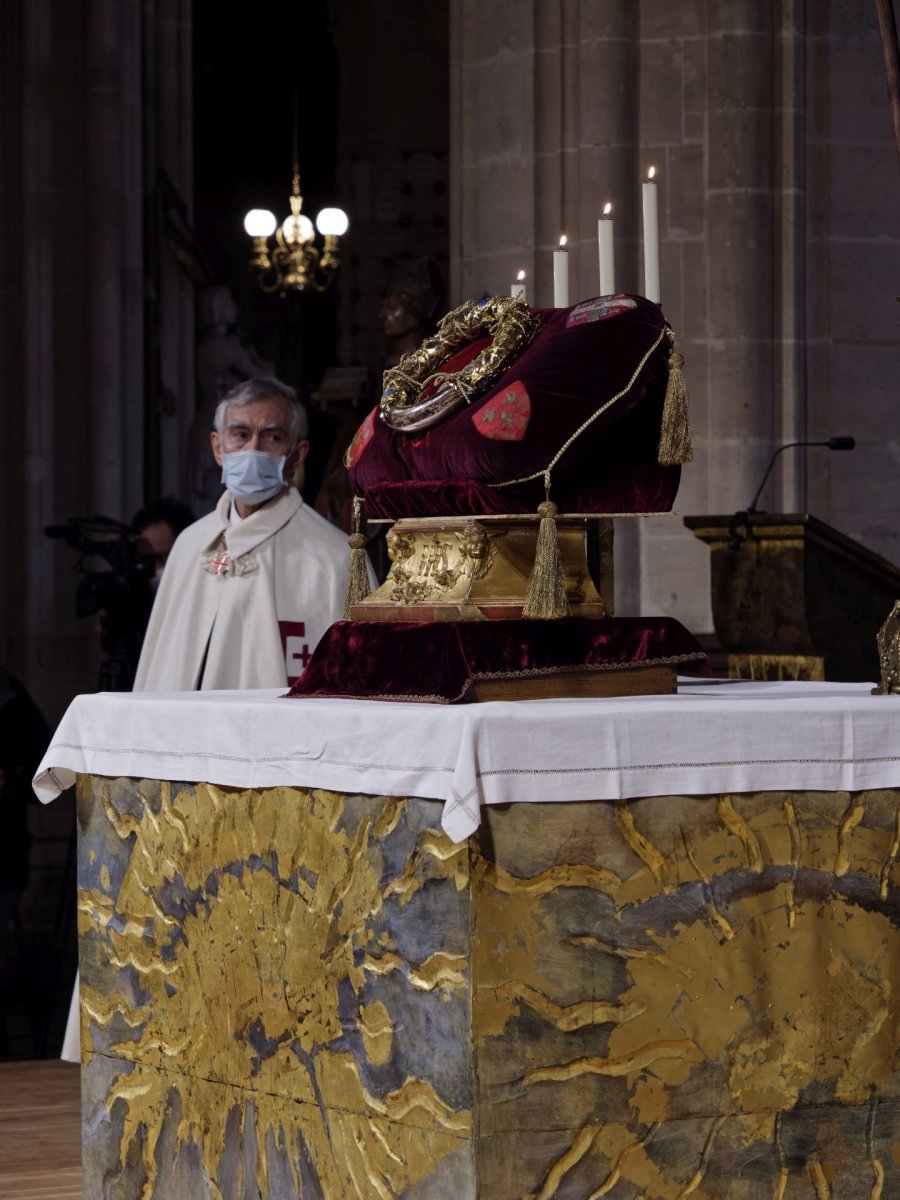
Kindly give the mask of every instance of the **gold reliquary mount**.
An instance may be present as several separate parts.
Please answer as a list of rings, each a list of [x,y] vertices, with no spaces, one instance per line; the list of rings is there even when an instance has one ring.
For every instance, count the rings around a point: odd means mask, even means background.
[[[521,618],[535,558],[539,521],[529,514],[494,517],[404,518],[393,524],[386,537],[391,569],[382,587],[351,608],[351,619],[391,621],[447,621]],[[592,617],[611,616],[614,608],[613,525],[610,517],[558,516],[556,523],[566,593],[573,616]]]

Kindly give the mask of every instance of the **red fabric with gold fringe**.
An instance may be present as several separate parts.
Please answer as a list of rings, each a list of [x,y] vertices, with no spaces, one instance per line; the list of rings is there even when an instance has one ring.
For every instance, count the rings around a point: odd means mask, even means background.
[[[463,700],[472,683],[481,678],[504,678],[540,674],[562,674],[571,671],[671,664],[697,668],[707,659],[697,640],[676,620],[669,618],[569,618],[551,621],[530,619],[445,622],[336,622],[321,639],[303,675],[288,694],[292,697],[343,697],[452,703]]]

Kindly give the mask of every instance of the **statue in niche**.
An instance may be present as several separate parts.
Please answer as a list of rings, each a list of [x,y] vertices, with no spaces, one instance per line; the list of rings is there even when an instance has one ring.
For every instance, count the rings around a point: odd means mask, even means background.
[[[389,285],[380,309],[380,315],[387,343],[386,357],[383,365],[385,369],[396,365],[403,355],[417,349],[424,339],[434,332],[438,317],[442,311],[444,295],[443,281],[437,264],[433,258],[420,258],[399,264]]]
[[[197,406],[189,434],[186,473],[186,492],[188,501],[198,516],[212,511],[222,491],[221,472],[212,455],[209,436],[217,403],[233,386],[250,378],[275,376],[275,364],[261,357],[254,349],[243,344],[237,334],[237,307],[231,291],[226,285],[216,284],[203,287],[198,294],[198,340],[196,350]]]

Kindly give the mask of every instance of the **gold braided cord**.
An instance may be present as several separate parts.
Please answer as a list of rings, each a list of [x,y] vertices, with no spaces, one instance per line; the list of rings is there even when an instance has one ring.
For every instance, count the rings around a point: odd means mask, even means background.
[[[384,373],[384,390],[380,403],[381,417],[389,427],[401,431],[419,429],[432,425],[489,388],[521,353],[534,336],[540,323],[525,302],[513,297],[496,296],[482,301],[468,301],[443,317],[434,335]],[[493,340],[480,354],[458,371],[441,371],[441,366],[457,351],[485,334],[492,334]],[[429,380],[438,383],[438,390],[424,402],[420,400],[422,389]]]
[[[366,556],[365,554],[366,538],[362,531],[362,503],[359,496],[353,498],[353,523],[354,531],[348,539],[350,550],[343,619],[350,620],[352,607],[365,600],[370,593]]]
[[[644,355],[626,386],[598,409],[570,436],[546,467],[524,477],[498,483],[492,483],[490,487],[497,488],[516,485],[547,476],[566,451],[589,426],[614,403],[626,395],[634,385],[647,362],[660,345],[668,330],[664,328],[657,339]]]
[[[663,465],[683,464],[692,460],[693,456],[688,413],[688,396],[683,373],[684,357],[675,350],[675,333],[669,328],[668,335],[672,346],[668,361],[668,380],[663,409],[658,450],[658,462]]]

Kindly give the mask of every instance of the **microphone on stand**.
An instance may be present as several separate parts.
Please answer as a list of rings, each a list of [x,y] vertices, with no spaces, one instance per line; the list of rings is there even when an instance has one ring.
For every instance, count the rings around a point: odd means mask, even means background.
[[[855,438],[851,436],[836,436],[823,441],[801,441],[784,444],[775,451],[767,467],[757,491],[748,507],[735,513],[729,525],[730,540],[727,547],[732,550],[738,550],[751,532],[750,516],[757,512],[757,503],[777,458],[784,450],[801,447],[825,447],[830,450],[849,451],[855,448]]]

